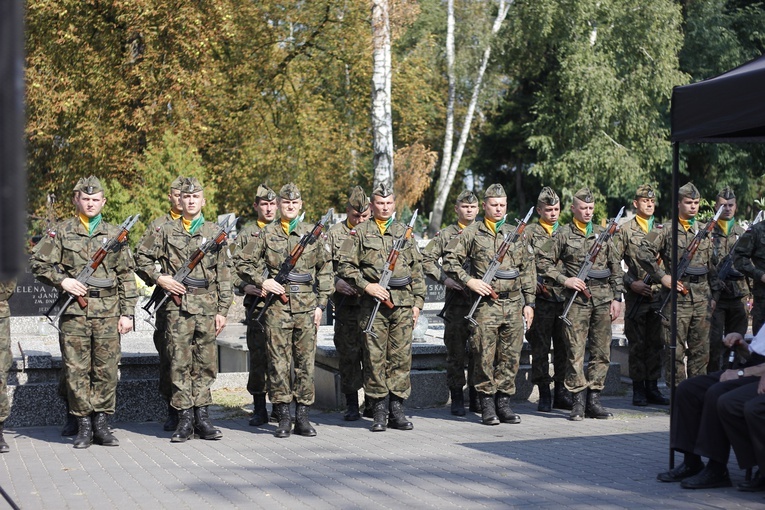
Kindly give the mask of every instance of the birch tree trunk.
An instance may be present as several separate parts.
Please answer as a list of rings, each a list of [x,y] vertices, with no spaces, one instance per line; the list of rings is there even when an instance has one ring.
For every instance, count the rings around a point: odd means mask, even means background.
[[[440,229],[444,211],[450,190],[455,178],[467,140],[481,90],[483,78],[485,74],[491,54],[491,44],[506,18],[513,0],[499,0],[497,15],[493,23],[490,36],[483,54],[482,61],[478,71],[456,149],[452,152],[454,123],[454,104],[453,89],[455,81],[453,60],[454,46],[453,34],[454,20],[453,0],[449,0],[447,26],[447,67],[450,97],[447,103],[447,110],[446,129],[440,174],[436,187],[436,196],[428,230],[431,235]],[[449,38],[449,26],[450,22],[452,26],[451,42]],[[449,57],[450,52],[452,60],[450,70]]]
[[[372,11],[373,59],[372,92],[372,112],[374,187],[383,181],[392,187],[394,181],[392,119],[391,96],[391,48],[389,10],[388,0],[372,0]]]

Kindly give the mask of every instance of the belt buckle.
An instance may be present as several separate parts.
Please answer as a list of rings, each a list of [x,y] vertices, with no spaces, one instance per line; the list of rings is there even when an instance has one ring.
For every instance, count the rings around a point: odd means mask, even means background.
[[[93,298],[99,298],[100,296],[100,291],[98,290],[89,290],[88,293],[88,297]]]
[[[289,286],[289,290],[292,294],[292,292],[296,293],[299,292],[300,288],[300,286],[298,285],[291,285]]]

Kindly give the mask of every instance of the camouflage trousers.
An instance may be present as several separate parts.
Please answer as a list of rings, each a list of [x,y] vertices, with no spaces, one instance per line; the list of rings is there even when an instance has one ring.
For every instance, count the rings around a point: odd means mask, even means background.
[[[333,341],[338,354],[339,368],[341,379],[341,391],[345,394],[355,393],[362,387],[364,379],[362,365],[363,355],[364,335],[362,331],[365,325],[360,324],[359,317],[361,310],[359,306],[346,306],[336,310],[335,316]]]
[[[13,359],[10,344],[10,317],[2,317],[0,320],[0,424],[4,423],[7,419],[10,413],[10,406],[7,391],[7,381],[9,372]]]
[[[727,334],[733,332],[740,333],[743,337],[746,333],[748,328],[748,316],[745,303],[742,299],[720,299],[717,303],[710,322],[709,353],[709,361],[707,365],[707,373],[719,371],[728,360],[723,360],[726,349],[722,341],[723,337]]]
[[[63,315],[59,324],[61,331],[59,339],[65,372],[65,381],[70,414],[77,416],[87,416],[94,412],[114,413],[116,405],[116,391],[118,379],[118,365],[121,357],[120,338],[118,331],[118,317],[100,318],[88,318],[84,316]]]
[[[313,312],[292,313],[279,301],[275,301],[266,312],[265,325],[266,330],[270,389],[269,394],[271,403],[291,403],[294,399],[297,403],[309,406],[313,404],[315,398],[314,379],[314,372],[316,345],[316,328],[313,322]],[[292,368],[294,368],[294,386],[292,382]]]
[[[391,309],[381,305],[373,324],[372,330],[376,336],[369,334],[365,334],[364,359],[364,391],[367,396],[378,399],[386,397],[390,392],[404,399],[409,397],[411,390],[410,376],[412,359],[412,343],[413,313],[411,307],[397,306]],[[363,299],[362,304],[362,313],[359,321],[365,328],[371,315],[373,303],[372,299]]]
[[[246,338],[248,349],[249,369],[247,387],[247,391],[252,395],[268,393],[268,366],[267,335],[260,326],[256,323],[255,318],[260,311],[259,308],[254,311],[252,318],[248,322],[246,333]]]
[[[700,375],[705,375],[709,358],[709,346],[710,318],[708,301],[700,301],[692,302],[677,302],[677,334],[674,365],[675,371],[675,385],[680,384],[683,380]],[[667,383],[670,384],[672,364],[671,356],[667,356],[665,368]],[[671,345],[671,333],[669,321],[662,321],[664,328],[667,345]],[[670,303],[665,310],[670,311]]]
[[[450,389],[462,389],[467,382],[470,386],[474,386],[474,376],[473,357],[469,350],[471,330],[469,321],[464,318],[469,312],[472,305],[452,305],[446,310],[445,315],[444,343],[447,351],[446,366],[447,384]],[[465,375],[465,367],[467,365],[467,381]]]
[[[561,383],[565,380],[566,357],[566,348],[563,330],[564,322],[558,317],[563,313],[564,303],[538,299],[537,298],[533,323],[526,333],[526,337],[531,347],[532,357],[531,383],[536,384],[549,384],[554,380]],[[552,339],[554,377],[549,376],[549,358],[551,341]]]
[[[171,407],[179,410],[207,406],[213,402],[210,389],[217,376],[217,346],[215,340],[215,315],[191,314],[185,311],[170,309],[167,315],[166,341],[170,362],[170,374],[172,389]]]
[[[472,333],[470,341],[474,359],[474,380],[476,390],[481,393],[492,394],[499,392],[509,395],[515,394],[515,379],[519,368],[520,354],[523,343],[524,329],[522,314],[522,302],[519,298],[493,300],[489,298],[483,298],[474,315],[477,325],[471,325]]]
[[[170,402],[172,395],[171,370],[169,353],[166,340],[167,318],[167,311],[163,308],[156,311],[155,318],[155,330],[153,334],[153,342],[158,353],[159,361],[159,379],[158,390],[160,395],[166,402]]]
[[[624,331],[629,347],[629,376],[633,382],[654,381],[661,379],[662,357],[664,347],[663,337],[664,333],[661,318],[657,312],[658,304],[643,300],[636,312],[631,312],[637,303],[639,296],[631,292],[626,295],[626,304],[624,326]]]
[[[585,304],[576,299],[568,312],[568,318],[572,325],[564,324],[564,330],[566,342],[567,360],[565,382],[566,388],[573,393],[577,393],[589,388],[598,391],[604,388],[610,361],[610,351],[612,336],[611,328],[610,305],[609,301],[595,306],[590,298]],[[585,350],[588,355],[588,362],[586,376],[584,370]]]

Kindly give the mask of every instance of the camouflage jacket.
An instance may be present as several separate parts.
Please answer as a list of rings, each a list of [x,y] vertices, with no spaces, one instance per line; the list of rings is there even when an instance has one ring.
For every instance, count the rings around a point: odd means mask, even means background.
[[[443,268],[443,259],[446,253],[446,247],[454,238],[461,235],[463,231],[457,224],[453,224],[438,232],[435,236],[424,249],[422,253],[422,263],[425,274],[443,285],[448,276]],[[463,292],[446,289],[447,294],[455,294],[452,302],[454,306],[467,305],[472,303],[473,299],[470,295],[470,291]],[[470,268],[470,261],[468,258],[462,266],[467,270]]]
[[[192,254],[208,240],[214,238],[218,231],[217,223],[205,221],[199,229],[192,235],[184,229],[182,219],[164,223],[158,230],[146,237],[137,250],[136,254],[137,274],[149,284],[154,285],[161,275],[175,275],[189,259]],[[189,292],[182,296],[180,309],[191,314],[226,316],[233,299],[231,283],[230,255],[225,243],[220,249],[206,254],[191,272],[189,277],[205,284],[199,291],[188,286]],[[164,306],[178,308],[172,300],[168,300]],[[159,261],[159,270],[155,265]]]
[[[16,279],[9,280],[11,281],[0,282],[0,318],[6,318],[10,317],[10,311],[9,307],[8,300],[13,294],[15,290],[16,284]]]
[[[726,237],[719,225],[716,225],[711,235],[712,241],[712,260],[719,270],[724,260],[739,239],[746,230],[737,223],[735,223],[733,228]],[[719,297],[715,296],[716,301],[718,298],[727,299],[734,299],[738,300],[751,294],[751,283],[744,274],[732,267],[725,281],[720,281],[720,290]]]
[[[341,277],[337,274],[342,246],[348,238],[352,229],[348,225],[346,221],[335,224],[331,227],[327,234],[327,244],[331,251],[331,258],[335,281]],[[360,296],[351,296],[333,292],[332,295],[332,300],[336,307],[342,302],[344,306],[357,306],[360,302]]]
[[[237,252],[242,251],[246,245],[259,237],[262,230],[256,220],[245,225],[238,235],[232,246],[232,254],[235,258]],[[255,297],[249,294],[245,294],[244,287],[249,284],[241,279],[236,271],[232,271],[232,285],[235,290],[244,295],[243,303],[245,307],[249,307]]]
[[[736,246],[733,255],[734,265],[735,269],[752,279],[753,296],[755,300],[765,299],[765,283],[763,283],[762,278],[765,273],[765,221],[756,224],[743,234],[740,240]]]
[[[647,274],[644,268],[638,263],[638,255],[642,248],[642,242],[648,235],[652,240],[664,226],[655,224],[653,229],[649,233],[645,233],[635,217],[630,220],[620,225],[619,230],[615,236],[622,251],[622,259],[627,267],[627,271],[623,276],[623,282],[624,292],[626,296],[637,298],[638,295],[631,290],[631,284],[636,281],[641,281],[645,278]],[[651,279],[652,296],[651,301],[657,301],[661,299],[661,283]],[[659,261],[659,265],[663,266],[663,261]],[[644,302],[650,302],[647,298]]]
[[[712,298],[711,293],[719,291],[719,285],[716,267],[712,260],[712,242],[707,236],[700,244],[692,260],[688,271],[680,280],[689,291],[687,295],[679,293],[677,297],[679,303],[687,301],[691,302]],[[662,261],[671,261],[672,251],[672,227],[661,229],[656,236],[646,236],[641,243],[641,249],[637,254],[637,261],[651,276],[653,280],[659,282],[667,273],[664,268],[656,262],[659,255]],[[678,224],[678,258],[680,258],[701,227],[697,224],[687,231],[682,226]],[[662,293],[668,292],[667,287],[662,287]],[[702,273],[694,276],[688,273]]]
[[[443,269],[453,279],[466,287],[469,280],[475,278],[482,279],[490,264],[506,236],[514,231],[515,227],[506,223],[502,225],[496,235],[486,226],[483,220],[478,220],[464,230],[461,235],[453,238],[445,248],[446,254],[444,258]],[[490,284],[496,293],[509,293],[523,298],[525,303],[533,306],[535,302],[536,284],[536,269],[533,258],[533,249],[524,234],[509,248],[498,270],[509,274],[515,274],[515,277],[495,278]],[[472,263],[467,271],[463,266],[468,258]]]
[[[90,237],[78,217],[73,217],[57,224],[54,231],[44,238],[36,245],[30,261],[31,269],[36,278],[41,282],[55,287],[62,293],[61,283],[67,278],[75,278],[86,266],[92,256],[109,240],[120,234],[120,228],[102,221]],[[129,247],[123,246],[119,251],[108,253],[93,275],[92,284],[88,284],[89,294],[85,296],[88,305],[84,310],[76,304],[70,305],[65,312],[66,315],[78,315],[90,318],[100,318],[133,315],[138,295],[133,269],[133,260]],[[90,296],[91,292],[105,294],[98,297]]]
[[[574,223],[558,228],[557,235],[541,246],[539,252],[538,267],[543,276],[554,280],[562,286],[568,278],[577,276],[590,250],[599,234],[603,231],[603,227],[593,224],[591,233],[587,237]],[[620,251],[612,239],[603,245],[598,254],[586,283],[592,296],[592,304],[597,306],[619,298],[621,290],[622,271],[620,263]],[[567,301],[573,293],[571,289],[563,288],[563,294]],[[580,292],[576,298],[582,303],[587,303],[587,298]]]
[[[561,228],[561,226],[554,230],[552,235],[548,234],[544,227],[537,222],[528,225],[525,231],[534,251],[536,269],[537,271],[537,282],[543,285],[547,293],[538,293],[536,298],[547,301],[560,302],[564,300],[563,295],[563,288],[558,282],[551,278],[544,276],[539,267],[539,263],[543,248],[548,243],[550,239],[556,237]]]
[[[338,274],[362,294],[367,285],[371,283],[378,283],[395,240],[404,237],[407,226],[395,220],[382,235],[373,218],[360,224],[350,232],[348,238],[341,247]],[[411,279],[411,283],[398,287],[393,287],[389,289],[391,299],[395,306],[403,306],[423,308],[426,289],[422,267],[421,255],[413,239],[404,244],[394,269],[393,279]]]
[[[289,235],[285,234],[280,222],[275,221],[262,229],[259,234],[249,241],[243,249],[236,252],[234,264],[239,277],[244,282],[262,287],[264,281],[277,275],[281,266],[303,235],[312,231],[314,225],[301,221]],[[283,284],[289,295],[289,308],[292,313],[313,311],[317,306],[326,307],[331,287],[331,265],[327,263],[329,259],[329,250],[325,243],[326,237],[322,236],[315,242],[307,245],[291,274],[304,276],[306,282],[293,281]]]

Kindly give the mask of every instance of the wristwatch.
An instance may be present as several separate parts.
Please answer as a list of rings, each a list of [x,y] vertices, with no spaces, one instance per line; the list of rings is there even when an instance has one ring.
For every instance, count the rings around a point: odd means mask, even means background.
[[[742,370],[738,370],[737,374],[739,379],[745,376],[745,372],[742,368]]]

